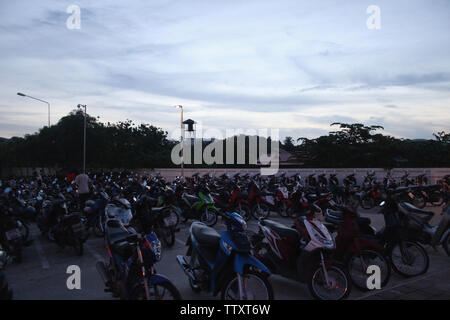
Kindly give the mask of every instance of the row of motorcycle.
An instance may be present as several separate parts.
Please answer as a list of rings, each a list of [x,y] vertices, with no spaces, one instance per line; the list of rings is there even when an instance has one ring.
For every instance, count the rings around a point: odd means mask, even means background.
[[[195,175],[191,178],[178,177],[170,183],[157,176],[144,177],[128,173],[93,174],[91,199],[83,203],[78,200],[75,186],[67,181],[50,180],[38,186],[34,183],[25,182],[17,187],[3,190],[3,195],[8,194],[9,213],[22,212],[36,220],[42,234],[61,246],[72,246],[78,254],[82,254],[82,245],[92,230],[95,235],[104,237],[109,258],[108,262],[98,261],[97,268],[108,292],[123,299],[180,299],[179,292],[170,280],[156,272],[155,264],[162,258],[162,248],[173,246],[179,223],[194,220],[190,227],[186,254],[177,256],[177,261],[187,277],[193,292],[208,291],[225,299],[273,299],[273,290],[268,278],[272,273],[306,283],[312,296],[319,299],[342,299],[348,296],[353,285],[367,291],[367,266],[376,265],[381,269],[383,287],[389,281],[391,270],[408,277],[426,273],[430,260],[423,244],[442,245],[448,254],[450,237],[448,211],[437,228],[428,225],[433,213],[416,207],[407,201],[412,187],[385,187],[379,204],[387,226],[377,232],[370,224],[370,219],[360,217],[355,206],[338,198],[336,190],[328,185],[328,191],[323,183],[314,185],[311,175],[303,182],[300,175],[272,177],[241,175],[216,177]],[[292,219],[292,225],[287,226],[267,218],[273,212]],[[213,227],[220,217],[228,228],[219,234]],[[247,221],[252,218],[257,219],[258,231],[248,230]],[[351,175],[344,179],[343,191],[356,184],[346,183],[352,179]],[[13,209],[13,199],[23,201]],[[18,228],[23,240],[26,232]]]

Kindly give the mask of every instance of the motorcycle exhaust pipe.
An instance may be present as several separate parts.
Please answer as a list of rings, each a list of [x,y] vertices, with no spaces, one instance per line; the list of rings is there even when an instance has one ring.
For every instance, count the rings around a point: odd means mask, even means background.
[[[183,270],[186,275],[193,281],[197,281],[196,280],[195,276],[191,268],[187,262],[186,263],[185,257],[181,255],[177,255],[177,257],[176,258],[178,263]]]
[[[108,272],[105,263],[102,261],[98,261],[96,264],[96,268],[100,275],[106,287],[110,287],[112,283],[112,281],[111,277]]]

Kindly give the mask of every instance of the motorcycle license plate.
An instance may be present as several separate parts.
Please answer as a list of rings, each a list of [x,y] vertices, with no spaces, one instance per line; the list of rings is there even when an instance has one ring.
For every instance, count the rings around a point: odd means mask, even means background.
[[[83,229],[83,225],[80,223],[76,223],[78,224],[75,224],[71,226],[72,230],[74,233],[78,233],[82,231]]]
[[[271,196],[266,196],[265,200],[269,203],[273,205],[274,203],[274,198]]]
[[[14,229],[5,232],[6,239],[9,241],[17,239],[21,237],[22,236],[19,230],[18,229]]]
[[[176,219],[173,217],[170,217],[166,218],[163,220],[166,227],[167,225],[167,227],[174,226],[176,223]]]

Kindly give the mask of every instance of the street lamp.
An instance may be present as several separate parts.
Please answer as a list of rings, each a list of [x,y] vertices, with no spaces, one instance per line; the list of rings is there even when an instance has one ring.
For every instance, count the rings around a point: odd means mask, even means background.
[[[85,173],[86,163],[86,113],[87,105],[83,105],[79,104],[78,103],[77,108],[80,108],[78,109],[84,108],[84,135],[83,152],[83,173]]]
[[[183,108],[181,105],[177,105],[174,107],[181,110],[180,133],[181,137],[181,176],[184,176],[184,152],[183,133],[184,128],[183,123]]]
[[[50,103],[46,101],[30,96],[19,92],[16,94],[23,97],[27,97],[32,99],[37,100],[41,102],[46,103],[48,106],[48,127],[50,127]]]

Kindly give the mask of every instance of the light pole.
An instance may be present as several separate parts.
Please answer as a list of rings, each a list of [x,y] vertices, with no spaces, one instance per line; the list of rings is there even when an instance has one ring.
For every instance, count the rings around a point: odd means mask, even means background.
[[[181,110],[180,133],[181,137],[181,176],[184,176],[184,145],[183,138],[184,134],[183,129],[184,131],[183,122],[183,107],[180,105],[178,105],[174,107]]]
[[[77,108],[84,108],[84,135],[83,152],[83,173],[85,173],[86,163],[86,113],[87,105],[83,105],[79,104],[78,103]]]
[[[16,94],[23,97],[26,97],[42,102],[47,104],[48,106],[48,127],[50,127],[50,103],[46,101],[30,96],[19,92]]]

